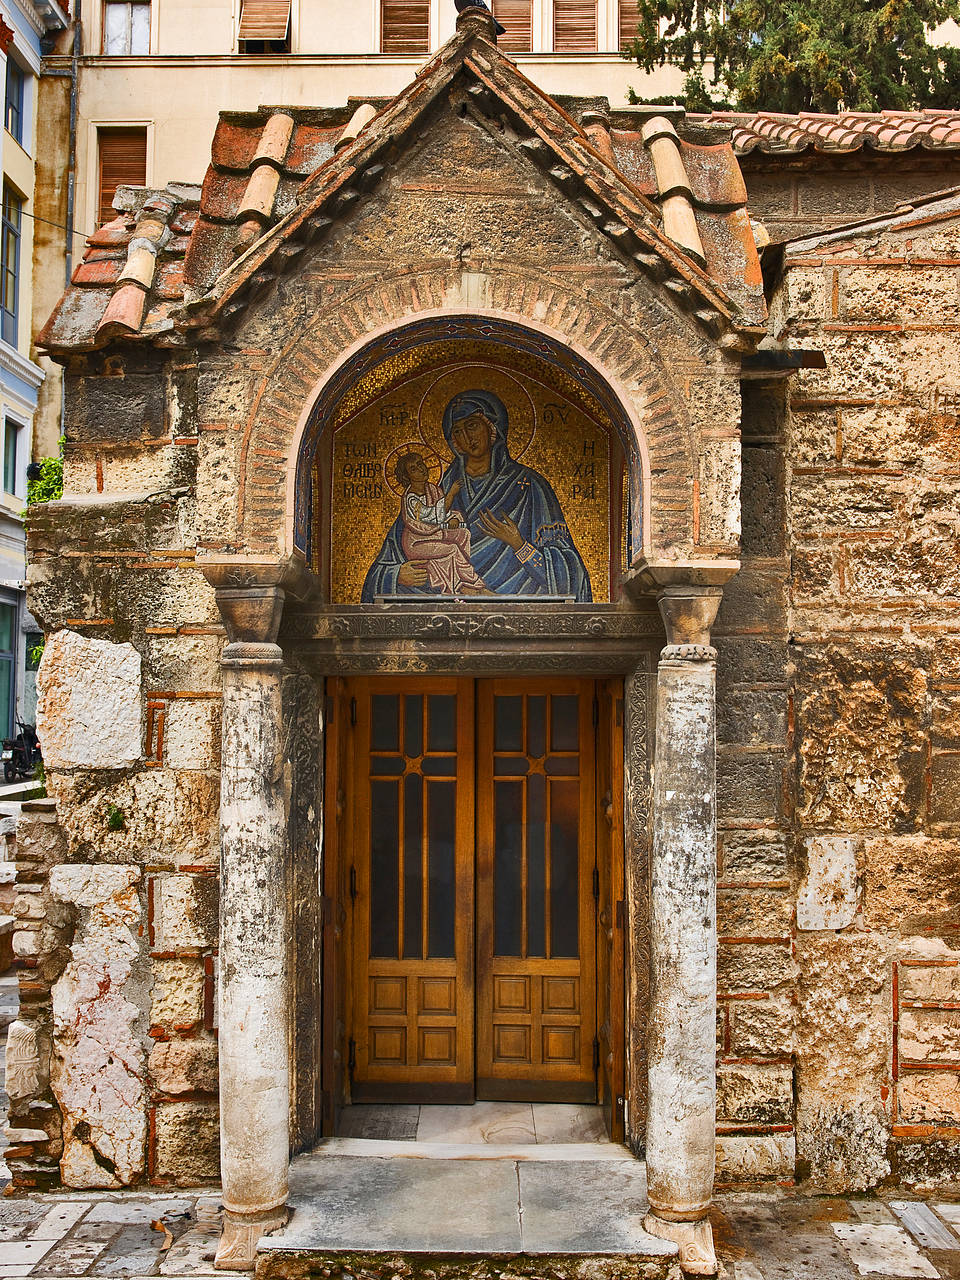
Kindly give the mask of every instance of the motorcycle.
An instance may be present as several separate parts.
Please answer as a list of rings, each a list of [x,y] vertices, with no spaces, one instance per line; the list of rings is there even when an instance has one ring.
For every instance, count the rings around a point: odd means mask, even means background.
[[[19,778],[28,779],[33,777],[37,766],[42,759],[38,736],[34,725],[26,724],[18,719],[19,731],[15,738],[3,738],[0,759],[3,763],[4,780],[10,784]]]

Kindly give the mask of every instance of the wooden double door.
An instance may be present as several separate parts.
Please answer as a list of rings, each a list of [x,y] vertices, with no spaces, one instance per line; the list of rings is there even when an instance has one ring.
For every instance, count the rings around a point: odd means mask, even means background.
[[[347,1077],[337,1085],[355,1101],[461,1101],[480,1098],[608,1103],[615,1134],[622,1067],[622,829],[620,805],[622,691],[614,685],[579,679],[499,680],[377,678],[341,682],[337,707],[337,888],[343,901],[340,975],[345,1028]]]

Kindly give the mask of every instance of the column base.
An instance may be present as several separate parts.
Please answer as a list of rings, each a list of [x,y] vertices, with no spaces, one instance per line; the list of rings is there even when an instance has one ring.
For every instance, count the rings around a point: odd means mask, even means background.
[[[650,1212],[643,1220],[644,1230],[655,1237],[674,1242],[679,1246],[679,1260],[682,1271],[687,1275],[714,1276],[718,1274],[718,1267],[711,1224],[706,1218],[695,1221],[667,1221]]]
[[[265,1212],[247,1215],[225,1210],[221,1232],[214,1262],[215,1269],[242,1271],[254,1270],[258,1244],[261,1237],[269,1234],[285,1225],[290,1214],[284,1205]]]

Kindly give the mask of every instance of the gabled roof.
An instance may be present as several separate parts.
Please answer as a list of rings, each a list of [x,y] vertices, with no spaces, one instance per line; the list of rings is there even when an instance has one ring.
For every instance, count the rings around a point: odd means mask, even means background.
[[[118,336],[168,342],[186,340],[190,329],[209,330],[245,307],[251,295],[284,271],[389,171],[426,112],[459,82],[479,114],[509,118],[522,154],[557,188],[558,199],[574,203],[618,252],[655,280],[715,336],[730,326],[758,334],[766,316],[758,256],[746,209],[746,192],[729,140],[698,147],[679,137],[671,122],[652,110],[640,134],[616,136],[599,116],[576,122],[518,70],[490,39],[489,16],[474,9],[461,16],[456,34],[423,68],[407,88],[379,111],[364,106],[354,113],[267,107],[248,115],[222,114],[213,142],[211,163],[196,206],[173,189],[154,193],[94,235],[71,285],[37,342],[52,353],[95,348]],[[179,235],[192,218],[185,245]],[[145,296],[138,301],[129,290],[139,287]]]
[[[799,154],[809,150],[820,152],[849,153],[864,149],[892,153],[919,147],[930,150],[960,150],[960,110],[897,111],[888,110],[875,113],[860,112],[783,114],[767,112],[744,113],[721,111],[687,118],[700,123],[725,125],[732,129],[734,149],[739,156],[758,150],[765,154]]]

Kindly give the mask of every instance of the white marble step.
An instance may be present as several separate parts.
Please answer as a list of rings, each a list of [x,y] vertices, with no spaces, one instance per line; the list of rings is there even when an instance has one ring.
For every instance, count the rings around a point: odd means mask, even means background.
[[[329,1138],[321,1141],[313,1154],[316,1159],[325,1156],[345,1156],[389,1159],[398,1158],[428,1160],[500,1160],[534,1162],[579,1161],[617,1161],[637,1164],[629,1149],[619,1144],[605,1142],[536,1144],[532,1142],[516,1143],[454,1143],[346,1138]]]

